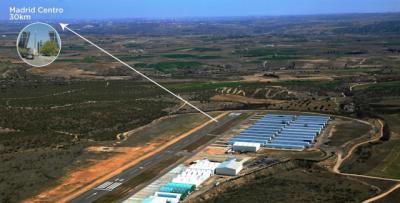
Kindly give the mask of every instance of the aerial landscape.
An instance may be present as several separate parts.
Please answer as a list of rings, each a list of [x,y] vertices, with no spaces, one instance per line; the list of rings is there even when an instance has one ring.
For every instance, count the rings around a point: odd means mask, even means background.
[[[235,14],[213,15],[214,10],[224,10],[217,5],[209,11],[195,3],[185,3],[181,6],[193,11],[193,15],[169,13],[151,14],[162,8],[151,11],[142,8],[148,15],[131,14],[127,9],[134,6],[124,0],[115,1],[122,14],[104,12],[104,19],[99,12],[86,13],[79,9],[72,16],[71,2],[37,0],[31,4],[27,1],[20,1],[28,6],[53,4],[64,8],[66,16],[22,17],[16,21],[0,14],[0,202],[48,202],[97,203],[120,202],[129,203],[172,202],[333,202],[400,203],[400,2],[389,0],[379,1],[369,0],[365,2],[373,7],[381,4],[385,10],[348,10],[352,5],[326,5],[330,12],[305,10],[289,14],[290,0],[272,4],[282,7],[282,13],[259,13],[248,8]],[[26,29],[38,22],[47,28],[43,34]],[[15,2],[8,0],[0,4],[0,9],[11,13],[10,6]],[[244,1],[233,0],[230,9],[243,6]],[[313,0],[304,5],[318,5],[325,1]],[[93,7],[99,9],[110,5],[104,2]],[[93,1],[75,3],[83,8]],[[183,1],[172,0],[171,11],[175,5]],[[46,41],[37,41],[42,36]]]

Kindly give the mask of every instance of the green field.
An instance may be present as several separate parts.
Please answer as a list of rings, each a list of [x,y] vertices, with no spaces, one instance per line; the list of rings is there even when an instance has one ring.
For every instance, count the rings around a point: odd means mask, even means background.
[[[287,48],[283,49],[263,48],[251,48],[253,49],[244,50],[237,52],[240,54],[246,57],[267,57],[267,58],[271,59],[278,58],[276,59],[282,58],[280,59],[289,58],[293,58],[291,57],[297,58],[297,56],[299,56],[302,51],[303,50],[297,49]]]
[[[218,59],[222,58],[221,56],[211,55],[200,55],[184,54],[166,54],[162,56],[164,57],[174,59],[183,59],[187,58],[204,59]]]
[[[367,134],[368,132],[371,128],[369,125],[356,121],[352,120],[346,120],[342,122],[335,126],[335,130],[331,136],[329,145],[336,146],[340,146],[349,141],[360,137]]]
[[[295,88],[306,89],[311,90],[318,89],[322,90],[331,91],[336,90],[336,89],[340,83],[340,81],[334,80],[330,81],[324,80],[319,81],[315,80],[290,80],[292,81],[277,82],[271,84],[286,86],[286,87]]]
[[[358,147],[350,159],[346,161],[342,167],[342,171],[351,173],[362,174],[370,175],[379,177],[396,178],[400,178],[400,140],[392,140],[388,141],[368,144]]]
[[[143,44],[133,43],[126,43],[128,44],[124,44],[124,47],[131,49],[143,49],[144,47],[144,45]]]
[[[382,177],[396,178],[400,179],[400,141],[392,141],[391,143],[385,146],[381,146],[381,148],[378,153],[380,152],[382,155],[380,156],[385,158],[375,167],[371,170],[367,172],[367,175]],[[386,156],[381,156],[384,155]]]
[[[395,133],[400,134],[400,113],[394,113],[392,114],[384,114],[383,117],[384,117],[386,122],[387,122],[389,126],[391,131]]]
[[[356,91],[357,92],[366,96],[374,98],[377,97],[379,98],[385,96],[385,97],[392,96],[400,96],[400,81],[391,81],[389,82],[381,82],[372,84],[368,84],[360,86],[355,89]]]
[[[190,50],[193,50],[191,51],[204,52],[213,52],[222,51],[222,49],[220,48],[202,47],[196,47]]]
[[[167,62],[162,62],[151,64],[141,63],[135,64],[136,67],[143,68],[150,68],[158,70],[162,72],[169,72],[175,69],[184,69],[197,68],[201,66],[202,64],[202,63],[195,61],[171,61]]]

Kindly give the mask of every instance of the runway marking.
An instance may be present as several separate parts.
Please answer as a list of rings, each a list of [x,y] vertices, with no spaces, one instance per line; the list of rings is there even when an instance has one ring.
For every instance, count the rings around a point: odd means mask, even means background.
[[[209,125],[211,125],[214,121],[210,120],[190,130],[179,135],[168,141],[164,144],[152,151],[139,157],[136,159],[129,162],[113,171],[86,185],[76,191],[71,192],[58,199],[58,202],[69,202],[74,199],[79,197],[84,193],[95,188],[99,184],[110,179],[112,179],[117,175],[122,173],[126,171],[131,175],[131,170],[127,170],[147,159],[155,155],[157,156],[161,152],[172,146],[181,140],[196,132],[197,132]],[[219,119],[225,117],[229,112],[222,112],[215,118]],[[136,171],[138,169],[132,169]]]
[[[113,183],[113,182],[108,181],[102,184],[95,188],[98,189],[103,189],[107,187]]]
[[[114,182],[108,181],[104,183],[95,188],[95,190],[98,190],[111,191],[122,184],[122,182]]]
[[[113,55],[107,51],[79,34],[68,27],[68,24],[60,23],[59,23],[63,31],[66,29],[76,35],[82,39],[95,47],[106,54],[135,72],[139,75],[146,79],[154,84],[185,103],[212,120],[215,122],[218,122],[218,120],[203,111],[180,96],[174,93],[168,89],[144,74],[132,67],[128,64]]]

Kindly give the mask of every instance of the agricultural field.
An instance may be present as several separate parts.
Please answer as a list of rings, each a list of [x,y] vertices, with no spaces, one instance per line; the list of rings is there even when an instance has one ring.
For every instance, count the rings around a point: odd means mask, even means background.
[[[112,23],[90,22],[76,22],[72,27],[114,55],[207,112],[224,112],[237,110],[323,113],[336,116],[330,137],[321,143],[322,148],[296,152],[262,150],[257,158],[267,157],[279,160],[289,160],[291,164],[285,165],[277,171],[255,174],[256,179],[251,182],[240,178],[230,187],[205,192],[202,200],[210,202],[232,201],[245,202],[261,202],[266,199],[276,202],[359,202],[380,192],[373,185],[387,189],[388,183],[359,184],[367,181],[336,174],[314,163],[328,158],[331,166],[335,159],[334,150],[345,152],[356,143],[370,138],[368,133],[375,130],[364,122],[380,118],[385,125],[383,139],[358,147],[340,169],[345,172],[400,179],[400,55],[399,26],[399,13],[387,14],[356,14],[317,17],[313,16],[248,19],[212,19],[196,21],[167,21],[151,22],[117,21]],[[83,171],[106,165],[116,157],[127,160],[142,147],[149,152],[175,136],[203,123],[207,118],[196,115],[192,108],[173,97],[70,33],[62,32],[63,46],[60,56],[55,63],[45,67],[31,67],[22,63],[15,50],[15,35],[24,26],[17,22],[6,26],[1,23],[0,62],[0,164],[0,202],[14,202],[50,191],[63,183],[75,171]],[[140,178],[130,180],[127,185],[100,200],[105,203],[119,194],[128,195],[129,186],[142,184],[182,157],[177,155],[141,173]],[[205,136],[184,148],[189,153],[223,133],[222,127],[211,135]],[[312,166],[296,163],[300,161],[313,162]],[[397,197],[398,191],[389,196],[389,201]],[[158,128],[143,128],[156,123]]]
[[[393,140],[389,142],[380,142],[368,144],[360,147],[356,150],[351,158],[345,162],[345,163],[341,169],[345,172],[369,175],[374,176],[392,178],[400,178],[400,167],[399,162],[400,158],[399,151],[399,140]]]
[[[345,121],[339,118],[336,120],[342,120],[336,125],[335,125],[331,135],[329,138],[329,145],[332,146],[340,146],[354,139],[359,138],[365,135],[371,130],[371,126],[367,124],[359,122],[359,121],[347,119]]]

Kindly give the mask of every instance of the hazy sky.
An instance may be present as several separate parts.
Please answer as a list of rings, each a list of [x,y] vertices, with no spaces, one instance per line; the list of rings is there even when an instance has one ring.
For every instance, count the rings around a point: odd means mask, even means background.
[[[8,10],[10,5],[20,6],[49,6],[64,7],[66,12],[62,15],[57,15],[50,18],[61,18],[92,19],[99,18],[136,18],[141,17],[152,18],[181,17],[202,17],[225,16],[268,16],[273,15],[324,14],[347,13],[384,12],[400,12],[400,0],[0,0],[0,19],[8,19]]]

